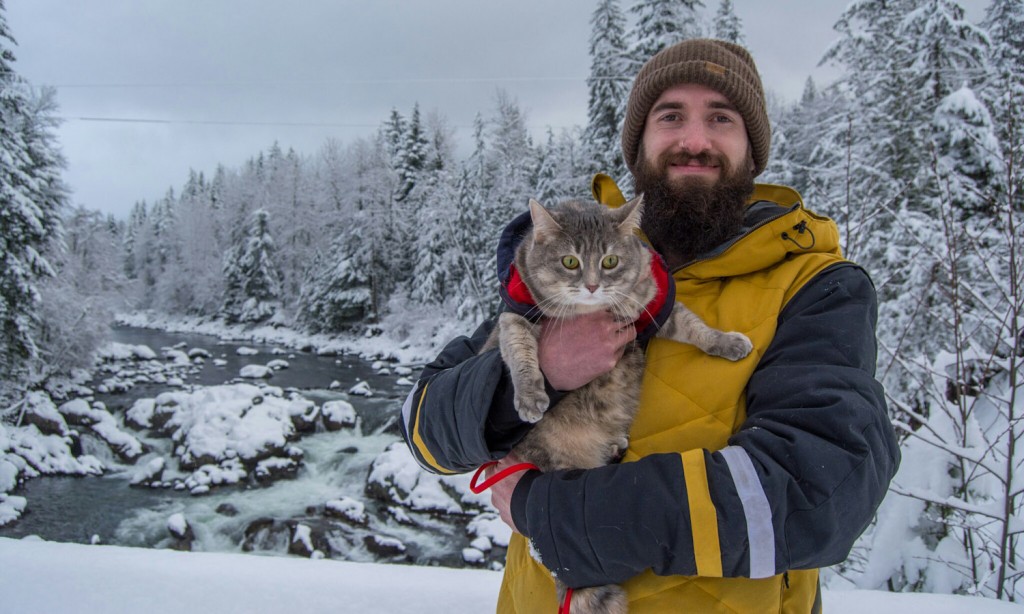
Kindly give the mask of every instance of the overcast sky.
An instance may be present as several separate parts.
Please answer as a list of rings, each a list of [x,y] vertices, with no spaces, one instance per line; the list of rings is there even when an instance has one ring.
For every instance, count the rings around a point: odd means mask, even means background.
[[[234,168],[274,142],[312,156],[328,136],[347,142],[372,133],[394,107],[407,116],[417,101],[423,112],[439,110],[467,141],[475,114],[491,114],[498,88],[508,91],[526,113],[531,130],[539,136],[545,128],[585,124],[586,118],[589,20],[597,0],[364,0],[86,0],[6,0],[8,25],[17,42],[15,70],[36,85],[56,86],[63,124],[58,134],[69,165],[65,176],[73,191],[72,203],[125,217],[135,201],[159,199],[169,187],[181,188],[190,168],[211,173],[219,162]],[[767,87],[783,99],[797,99],[809,74],[824,83],[833,72],[815,67],[836,34],[831,28],[849,0],[733,0]],[[718,7],[718,0],[704,0],[709,14]]]

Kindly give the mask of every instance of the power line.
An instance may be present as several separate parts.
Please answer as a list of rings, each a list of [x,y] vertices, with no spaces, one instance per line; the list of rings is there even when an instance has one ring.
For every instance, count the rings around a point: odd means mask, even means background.
[[[56,88],[106,89],[155,88],[219,88],[252,87],[304,86],[353,85],[373,85],[392,84],[396,85],[417,84],[489,83],[514,82],[585,82],[588,77],[559,77],[449,77],[427,78],[397,78],[285,81],[166,82],[168,83],[143,82],[74,83],[50,84]],[[627,77],[604,77],[595,80],[627,80]]]
[[[98,117],[80,116],[78,117],[59,117],[58,119],[65,121],[78,121],[112,123],[161,124],[223,125],[254,126],[314,127],[374,128],[380,124],[362,124],[318,122],[252,121],[222,120],[165,119],[141,118],[111,117]]]

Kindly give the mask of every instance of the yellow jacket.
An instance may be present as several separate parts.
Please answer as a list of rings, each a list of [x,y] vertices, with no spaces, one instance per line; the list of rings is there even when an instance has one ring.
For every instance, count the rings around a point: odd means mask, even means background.
[[[874,292],[864,272],[841,257],[835,223],[804,209],[797,194],[786,187],[759,185],[753,195],[747,232],[709,256],[673,272],[678,299],[716,328],[743,332],[754,342],[754,353],[737,363],[705,355],[694,347],[654,338],[649,345],[639,413],[631,431],[630,449],[622,463],[593,470],[526,474],[513,494],[512,517],[528,539],[516,534],[510,544],[498,612],[542,613],[558,611],[550,569],[571,587],[621,583],[630,597],[630,612],[809,612],[821,609],[816,568],[843,560],[881,501],[899,458],[880,385],[874,379]],[[404,408],[406,437],[414,454],[427,470],[444,473],[463,471],[508,451],[527,428],[501,412],[502,372],[500,357],[472,354],[482,332],[470,339],[455,340],[427,370]],[[622,201],[614,185],[598,184],[594,194],[608,205]]]

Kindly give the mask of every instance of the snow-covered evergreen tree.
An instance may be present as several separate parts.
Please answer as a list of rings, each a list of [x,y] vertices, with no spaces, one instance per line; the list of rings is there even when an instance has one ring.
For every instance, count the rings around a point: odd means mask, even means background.
[[[743,46],[745,45],[742,22],[736,14],[731,0],[720,0],[719,6],[715,14],[712,25],[713,36],[718,39],[725,40]]]
[[[367,272],[370,267],[371,252],[365,248],[358,228],[351,227],[335,238],[326,256],[315,256],[304,283],[298,305],[297,320],[312,332],[337,332],[361,323],[375,320],[376,315],[372,292],[371,280]]]
[[[1004,180],[1003,191],[1011,196],[1018,210],[1024,210],[1024,173],[1020,169],[1024,154],[1024,64],[1024,4],[1017,0],[993,0],[989,5],[982,25],[987,31],[990,41],[990,62],[993,69],[985,74],[985,82],[980,92],[989,107],[1000,143],[1003,159],[1012,171],[1000,173]]]
[[[9,400],[27,380],[32,360],[37,353],[36,332],[38,328],[39,281],[53,275],[53,268],[43,254],[49,244],[60,239],[62,210],[66,205],[66,190],[59,175],[64,163],[53,136],[55,103],[51,92],[34,92],[14,70],[13,38],[7,25],[5,8],[0,1],[0,383],[0,402]]]
[[[235,259],[229,262],[225,268],[230,284],[228,291],[233,293],[225,297],[224,305],[222,310],[228,322],[259,322],[272,317],[280,306],[280,276],[275,263],[276,248],[270,232],[269,214],[265,210],[259,209],[254,212],[245,243]]]
[[[699,37],[703,34],[699,10],[704,8],[703,0],[640,0],[629,9],[635,19],[635,25],[629,37],[633,42],[632,54],[633,68],[629,73],[635,75],[641,65],[662,49],[682,40]]]
[[[587,125],[583,137],[586,154],[589,158],[588,173],[603,172],[615,178],[624,177],[627,172],[621,153],[620,138],[623,113],[632,77],[629,48],[626,42],[626,19],[619,6],[618,0],[600,0],[591,17],[591,31],[589,45],[589,54],[591,59],[590,72],[587,79],[588,95]]]

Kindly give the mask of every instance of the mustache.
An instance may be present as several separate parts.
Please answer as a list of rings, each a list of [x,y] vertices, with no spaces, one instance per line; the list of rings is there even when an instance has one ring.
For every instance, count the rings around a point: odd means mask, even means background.
[[[670,165],[674,164],[679,165],[686,165],[694,161],[703,166],[715,166],[727,168],[728,163],[724,156],[713,154],[707,151],[703,151],[696,154],[691,154],[687,152],[681,152],[673,154],[666,154],[662,156],[661,164],[662,168],[666,168]]]

